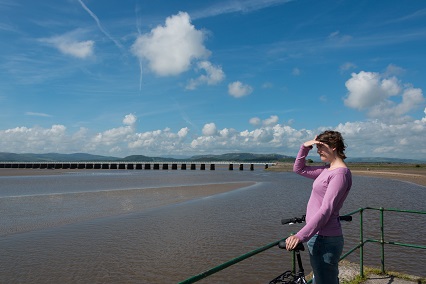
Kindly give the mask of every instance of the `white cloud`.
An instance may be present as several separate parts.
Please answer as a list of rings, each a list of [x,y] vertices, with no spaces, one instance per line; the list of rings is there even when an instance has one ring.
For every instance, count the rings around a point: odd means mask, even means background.
[[[197,67],[198,70],[202,70],[207,74],[205,75],[201,75],[197,78],[195,79],[191,79],[186,87],[186,89],[193,90],[197,88],[198,86],[203,84],[212,85],[218,84],[220,82],[225,78],[225,74],[220,66],[217,67],[212,65],[209,61],[200,61],[202,62],[198,62]]]
[[[261,121],[260,118],[256,117],[254,117],[250,119],[249,122],[251,125],[256,126],[260,125]]]
[[[177,135],[181,138],[185,138],[188,134],[189,132],[189,128],[185,127],[185,128],[180,129],[177,134],[179,134]]]
[[[379,118],[384,119],[388,118],[394,120],[404,118],[403,116],[420,106],[425,101],[421,89],[415,88],[409,84],[401,84],[396,77],[385,77],[378,73],[361,71],[359,74],[352,73],[352,78],[346,82],[346,86],[349,92],[344,101],[345,105],[355,109],[368,111],[369,116],[373,118]]]
[[[39,153],[54,152],[60,152],[65,150],[69,145],[66,140],[66,127],[62,125],[52,125],[52,128],[47,128],[35,127],[31,128],[23,127],[17,127],[12,129],[2,130],[0,132],[0,138],[1,136],[0,145],[4,151],[20,153],[32,151]]]
[[[192,61],[210,57],[210,51],[206,49],[203,43],[205,38],[204,32],[195,28],[190,21],[190,16],[184,12],[179,12],[178,14],[167,18],[164,26],[158,26],[151,30],[150,34],[145,34],[139,35],[131,49],[134,54],[140,59],[144,59],[148,61],[149,67],[152,71],[161,76],[169,76],[181,74],[190,68]]]
[[[243,82],[237,81],[236,82],[230,83],[228,86],[228,93],[232,96],[236,98],[239,98],[250,94],[251,92],[252,94],[253,89],[251,86],[241,83]]]
[[[112,145],[119,143],[121,141],[127,140],[128,136],[133,134],[134,132],[133,128],[130,126],[122,126],[124,127],[113,128],[97,134],[92,140],[91,142],[95,144],[101,144],[109,146]]]
[[[386,77],[393,76],[397,76],[401,75],[405,73],[405,70],[402,68],[393,64],[389,64],[386,69],[385,74]]]
[[[301,143],[314,137],[326,128],[314,129],[297,129],[289,125],[278,124],[278,117],[273,115],[266,119],[252,118],[251,123],[257,126],[252,130],[238,130],[226,127],[219,130],[214,122],[205,124],[200,135],[195,134],[188,140],[190,129],[186,127],[174,132],[169,128],[143,132],[138,132],[135,126],[137,118],[134,114],[127,114],[122,121],[123,125],[109,129],[99,133],[93,133],[87,128],[81,128],[73,133],[63,125],[54,125],[50,128],[32,127],[19,127],[0,131],[0,146],[3,152],[27,153],[31,152],[36,153],[57,152],[62,153],[85,152],[93,154],[124,156],[135,154],[142,154],[150,156],[163,156],[171,154],[197,155],[202,153],[215,154],[234,152],[277,153],[295,156]],[[342,133],[348,146],[347,151],[348,157],[370,157],[375,156],[420,159],[426,160],[426,149],[419,147],[426,139],[426,107],[424,117],[417,119],[406,119],[405,121],[385,122],[378,119],[360,122],[346,122],[333,127]],[[416,100],[416,90],[407,95],[410,100]]]
[[[133,125],[136,123],[137,119],[137,117],[136,116],[132,114],[128,114],[128,116],[127,114],[123,120],[123,124],[132,126]]]
[[[254,126],[258,126],[261,125],[265,127],[272,126],[277,124],[279,120],[278,116],[274,115],[271,115],[270,117],[262,121],[260,118],[256,117],[251,118],[249,121],[250,124]]]
[[[207,123],[209,124],[205,124],[202,130],[203,135],[206,136],[213,136],[217,134],[217,129],[215,124],[213,123]]]
[[[348,145],[348,152],[356,154],[358,156],[371,157],[378,156],[395,157],[417,159],[426,159],[426,150],[415,145],[423,145],[426,138],[426,122],[424,118],[420,120],[413,120],[402,123],[394,124],[387,124],[377,120],[362,122],[349,122],[337,125],[336,130],[342,132]]]
[[[84,59],[89,57],[93,55],[94,47],[95,43],[91,40],[87,40],[83,41],[77,39],[80,37],[81,30],[77,30],[63,35],[40,39],[40,42],[48,43],[56,48],[64,54],[72,56],[77,58]]]
[[[271,116],[270,117],[270,118],[264,120],[263,123],[264,126],[272,126],[277,124],[279,119],[278,116],[274,115],[273,115]]]
[[[345,84],[349,92],[348,96],[345,100],[345,105],[349,106],[349,107],[361,110],[372,106],[376,104],[385,99],[385,95],[381,87],[380,80],[380,76],[378,73],[368,72],[361,71],[360,74],[352,73],[352,78],[348,80]]]

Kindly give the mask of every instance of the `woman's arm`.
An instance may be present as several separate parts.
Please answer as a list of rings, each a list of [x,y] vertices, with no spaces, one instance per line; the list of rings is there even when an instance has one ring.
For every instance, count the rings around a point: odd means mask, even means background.
[[[293,171],[298,174],[308,178],[315,179],[321,173],[324,168],[327,168],[324,166],[306,166],[306,158],[312,148],[312,145],[308,146],[305,146],[306,142],[300,147],[300,148],[294,164],[293,167]]]

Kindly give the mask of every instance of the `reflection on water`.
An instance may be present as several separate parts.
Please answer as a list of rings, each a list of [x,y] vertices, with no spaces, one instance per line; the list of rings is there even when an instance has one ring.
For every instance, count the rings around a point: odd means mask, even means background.
[[[311,181],[290,173],[266,172],[262,171],[218,171],[128,171],[89,173],[55,176],[15,177],[0,177],[0,273],[0,283],[175,283],[257,248],[275,241],[295,231],[300,227],[281,226],[280,218],[297,216],[304,213]],[[365,206],[419,210],[426,211],[424,203],[426,192],[424,187],[398,181],[355,176],[352,190],[341,213],[346,213]],[[267,251],[224,270],[199,283],[264,283],[276,276],[285,268],[289,268],[290,255],[276,248]],[[426,222],[424,217],[391,213],[385,213],[385,232],[388,240],[425,245]],[[386,264],[387,268],[425,276],[424,260],[425,251],[386,246]],[[254,185],[204,198],[200,196],[190,200],[181,197],[186,194],[178,191],[180,186],[227,183],[230,182],[257,182]],[[378,211],[367,211],[365,215],[365,238],[379,238]],[[346,247],[353,247],[358,241],[359,220],[356,216],[353,223],[344,224]],[[380,265],[380,250],[378,244],[368,244],[366,265]],[[305,266],[309,270],[309,262],[304,254]],[[162,187],[156,191],[152,187]],[[354,255],[351,260],[358,261]]]

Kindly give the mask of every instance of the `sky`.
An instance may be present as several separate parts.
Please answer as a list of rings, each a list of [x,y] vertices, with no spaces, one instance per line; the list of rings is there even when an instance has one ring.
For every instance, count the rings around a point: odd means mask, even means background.
[[[121,157],[136,155],[171,157],[241,152],[272,153],[295,156],[301,144],[327,129],[341,131],[347,146],[347,157],[381,157],[426,160],[426,2],[422,0],[353,1],[347,0],[202,0],[113,1],[109,0],[0,0],[0,152],[27,153],[86,153]]]

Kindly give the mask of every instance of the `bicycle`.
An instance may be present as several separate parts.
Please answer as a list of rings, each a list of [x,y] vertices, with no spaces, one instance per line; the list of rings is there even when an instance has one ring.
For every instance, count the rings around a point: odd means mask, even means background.
[[[293,251],[296,257],[298,266],[298,271],[292,270],[288,270],[271,280],[268,284],[307,284],[300,252],[305,250],[303,243],[299,243]],[[301,218],[297,217],[292,218],[288,219],[282,219],[281,222],[283,225],[287,224],[291,225],[292,224],[305,222],[305,214]],[[352,216],[340,216],[339,219],[345,221],[352,221]],[[285,240],[279,241],[278,247],[285,250],[286,246]]]

